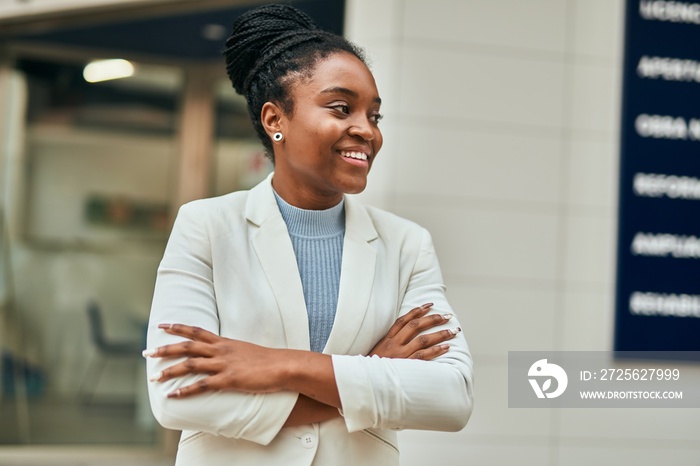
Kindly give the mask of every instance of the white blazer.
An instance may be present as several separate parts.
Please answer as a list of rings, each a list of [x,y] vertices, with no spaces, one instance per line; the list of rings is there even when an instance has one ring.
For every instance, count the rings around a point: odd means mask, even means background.
[[[382,210],[364,207],[351,197],[345,197],[346,221],[337,314],[324,353],[333,355],[334,372],[341,399],[343,417],[325,422],[290,428],[281,428],[297,400],[297,393],[247,394],[230,391],[204,394],[187,399],[168,399],[165,395],[204,376],[191,376],[160,383],[149,382],[149,395],[154,416],[164,427],[183,431],[175,464],[183,466],[251,465],[322,466],[398,465],[398,450],[395,431],[405,428],[456,431],[464,427],[472,411],[472,362],[466,341],[461,333],[448,342],[451,350],[433,361],[391,359],[365,356],[389,329],[399,315],[427,302],[434,302],[433,313],[453,312],[446,300],[442,277],[429,233],[419,226]],[[253,189],[186,204],[179,211],[157,275],[148,333],[148,349],[182,340],[156,328],[160,323],[182,323],[201,327],[220,335],[271,347],[309,349],[308,325],[303,290],[291,241],[272,192],[271,176]],[[148,358],[148,374],[162,370],[176,361]],[[440,329],[460,326],[455,316]]]

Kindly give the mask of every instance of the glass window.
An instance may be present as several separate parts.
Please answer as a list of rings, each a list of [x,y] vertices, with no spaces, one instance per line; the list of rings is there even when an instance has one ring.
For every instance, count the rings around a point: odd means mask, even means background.
[[[14,191],[20,214],[15,234],[3,235],[4,298],[0,341],[1,347],[0,444],[153,444],[159,433],[148,404],[144,361],[141,355],[157,266],[162,256],[170,225],[169,215],[176,161],[176,134],[183,79],[181,69],[130,62],[128,77],[88,83],[87,62],[64,62],[22,58],[15,69],[24,82],[26,111],[23,116],[22,153],[15,168],[20,177],[5,177],[5,191]]]

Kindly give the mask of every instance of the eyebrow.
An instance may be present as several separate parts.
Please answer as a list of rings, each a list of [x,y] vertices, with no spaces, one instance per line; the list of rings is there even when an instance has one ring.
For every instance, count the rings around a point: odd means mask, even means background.
[[[347,88],[338,86],[334,86],[323,90],[320,94],[329,94],[338,93],[342,94],[347,95],[356,99],[359,98],[359,94],[355,91]],[[381,104],[381,98],[377,96],[374,100],[376,103]]]

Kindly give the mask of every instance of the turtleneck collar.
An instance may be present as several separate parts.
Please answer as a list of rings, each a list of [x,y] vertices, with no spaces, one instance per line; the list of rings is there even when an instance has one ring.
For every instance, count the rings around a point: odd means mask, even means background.
[[[303,209],[293,206],[280,197],[273,188],[273,192],[282,216],[287,226],[290,235],[309,237],[323,237],[334,236],[344,231],[345,225],[344,198],[335,206],[325,210],[309,210]]]

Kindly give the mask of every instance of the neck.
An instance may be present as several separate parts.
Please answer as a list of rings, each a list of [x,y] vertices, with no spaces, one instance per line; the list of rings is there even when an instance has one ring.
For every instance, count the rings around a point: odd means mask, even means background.
[[[292,206],[302,209],[309,210],[326,210],[339,204],[343,198],[343,194],[338,192],[328,192],[324,193],[310,188],[305,184],[292,181],[286,182],[276,182],[278,174],[274,174],[272,181],[273,188],[279,197]]]

